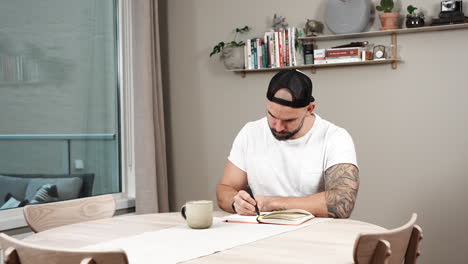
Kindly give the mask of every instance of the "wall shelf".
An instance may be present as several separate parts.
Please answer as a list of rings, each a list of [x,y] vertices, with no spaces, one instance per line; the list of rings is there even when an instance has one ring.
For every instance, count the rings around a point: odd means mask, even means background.
[[[242,69],[229,70],[233,72],[240,73],[244,78],[246,73],[257,73],[262,72],[277,71],[285,69],[311,69],[314,74],[318,68],[336,67],[351,66],[366,65],[387,64],[391,64],[401,62],[401,60],[395,59],[387,59],[385,60],[375,60],[355,62],[343,63],[318,64],[304,65],[297,66],[281,67],[274,68],[254,69],[250,70]]]
[[[394,58],[398,58],[397,41],[397,34],[408,34],[424,32],[441,31],[449,30],[468,29],[468,23],[457,24],[434,26],[428,26],[416,28],[410,28],[391,30],[366,32],[349,34],[331,35],[325,35],[310,37],[301,37],[297,40],[307,40],[312,41],[315,45],[317,40],[319,41],[359,38],[383,36],[391,36],[392,51],[391,52],[394,56]],[[319,68],[350,66],[372,65],[383,64],[391,64],[392,69],[396,69],[398,63],[402,61],[399,59],[388,59],[384,60],[373,60],[357,62],[347,63],[319,64],[305,65],[284,67],[257,69],[241,69],[229,70],[236,73],[240,73],[243,79],[247,73],[253,73],[273,71],[279,71],[283,69],[311,69],[313,74]]]
[[[311,37],[303,37],[297,39],[301,40],[314,40],[318,41],[331,40],[343,39],[356,38],[368,37],[383,36],[395,34],[404,34],[425,32],[440,31],[449,30],[464,29],[468,29],[468,23],[463,24],[457,24],[437,26],[428,26],[417,28],[410,28],[391,30],[379,31],[375,31],[359,33],[348,34],[332,35],[326,35]]]

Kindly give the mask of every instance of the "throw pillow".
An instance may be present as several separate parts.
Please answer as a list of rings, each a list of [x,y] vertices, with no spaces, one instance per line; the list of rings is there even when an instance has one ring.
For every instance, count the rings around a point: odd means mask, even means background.
[[[31,179],[26,190],[25,194],[25,198],[31,201],[39,188],[44,185],[49,184],[56,185],[58,193],[58,200],[60,201],[79,198],[78,197],[82,186],[82,182],[81,178],[75,177],[69,178],[37,178]]]
[[[0,208],[0,210],[6,209],[13,208],[21,207],[27,204],[28,202],[27,200],[21,201],[16,200],[11,194],[12,193],[8,193],[5,198],[5,202]]]
[[[57,186],[55,185],[50,184],[46,184],[42,186],[37,190],[37,191],[30,203],[32,204],[43,203],[53,202],[58,200],[58,195]]]

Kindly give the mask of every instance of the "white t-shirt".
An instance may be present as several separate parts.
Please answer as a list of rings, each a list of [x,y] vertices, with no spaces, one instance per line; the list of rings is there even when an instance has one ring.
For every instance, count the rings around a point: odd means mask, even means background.
[[[228,159],[236,166],[247,173],[248,183],[254,194],[269,196],[296,197],[302,197],[324,191],[323,174],[329,167],[341,163],[349,163],[357,166],[354,144],[351,137],[347,131],[321,118],[314,113],[316,118],[312,127],[305,135],[300,138],[282,141],[277,140],[271,133],[266,116],[259,120],[247,123],[241,130],[235,139]]]

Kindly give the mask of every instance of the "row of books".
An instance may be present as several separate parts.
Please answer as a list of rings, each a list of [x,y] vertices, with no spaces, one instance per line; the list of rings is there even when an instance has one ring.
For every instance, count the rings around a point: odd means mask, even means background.
[[[368,51],[363,47],[348,47],[346,48],[319,49],[314,49],[314,64],[342,63],[357,62],[364,61],[372,59],[372,52]]]
[[[266,32],[264,38],[246,39],[245,52],[245,69],[258,69],[291,66],[297,66],[296,51],[296,45],[295,41],[296,37],[296,27],[290,27],[282,30]]]
[[[37,60],[32,59],[19,55],[15,56],[9,55],[0,55],[0,82],[34,82],[39,80],[39,70]]]

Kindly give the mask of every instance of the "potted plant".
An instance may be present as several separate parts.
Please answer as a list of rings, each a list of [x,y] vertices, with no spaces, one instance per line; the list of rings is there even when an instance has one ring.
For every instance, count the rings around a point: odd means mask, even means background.
[[[240,69],[244,68],[244,51],[245,41],[236,41],[238,34],[242,34],[248,32],[251,28],[247,26],[243,26],[245,27],[235,29],[235,35],[233,40],[229,42],[220,42],[215,46],[213,48],[212,52],[210,53],[210,57],[218,53],[221,53],[221,59],[223,60],[224,64],[227,69]]]
[[[398,23],[399,13],[395,12],[392,12],[393,8],[394,8],[394,4],[393,0],[380,0],[380,5],[376,6],[376,10],[377,10],[384,13],[380,13],[380,17],[382,28],[381,26],[380,30],[385,30],[398,29]]]
[[[417,8],[411,5],[408,5],[407,9],[408,13],[406,17],[406,27],[409,28],[421,27],[424,26],[424,16],[420,11],[418,15],[415,11]]]

